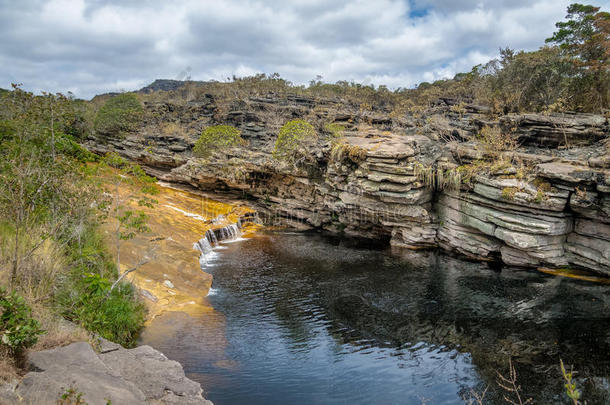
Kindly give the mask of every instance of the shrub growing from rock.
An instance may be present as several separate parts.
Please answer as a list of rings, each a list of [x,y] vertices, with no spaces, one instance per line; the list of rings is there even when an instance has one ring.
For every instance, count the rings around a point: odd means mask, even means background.
[[[208,156],[214,151],[237,146],[244,143],[244,141],[241,137],[241,132],[237,128],[227,125],[216,125],[204,129],[200,137],[194,147],[193,151],[197,156],[202,157]]]
[[[94,123],[94,128],[98,133],[106,135],[117,135],[126,132],[134,131],[141,122],[143,114],[143,109],[136,95],[129,93],[124,93],[112,97],[105,102],[96,115]]]
[[[307,145],[312,143],[317,138],[317,134],[313,126],[304,120],[299,119],[290,121],[283,125],[279,132],[273,152],[273,157],[278,160],[296,161],[299,154]]]

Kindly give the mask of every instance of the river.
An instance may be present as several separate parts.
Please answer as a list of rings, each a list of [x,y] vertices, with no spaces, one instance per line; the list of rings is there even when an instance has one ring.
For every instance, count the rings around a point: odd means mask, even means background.
[[[503,395],[513,395],[497,385],[498,373],[508,377],[509,358],[515,367],[523,399],[530,397],[537,403],[567,403],[559,366],[560,358],[578,371],[576,382],[589,404],[610,404],[610,285],[554,276],[530,270],[493,268],[483,263],[468,262],[433,252],[415,252],[376,248],[353,241],[305,233],[259,233],[248,238],[222,243],[209,255],[204,271],[213,275],[213,284],[206,301],[213,310],[194,312],[165,312],[155,318],[141,336],[141,343],[149,344],[181,363],[189,377],[203,384],[207,397],[217,405],[247,404],[464,404],[464,399],[487,390],[484,403],[504,403]]]

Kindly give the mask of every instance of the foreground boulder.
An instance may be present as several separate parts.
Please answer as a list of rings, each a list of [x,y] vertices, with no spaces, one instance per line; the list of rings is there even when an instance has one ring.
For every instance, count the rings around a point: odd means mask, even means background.
[[[78,342],[64,347],[32,353],[28,358],[29,373],[11,390],[0,391],[0,403],[9,405],[14,404],[56,404],[63,397],[67,400],[76,401],[77,397],[89,405],[106,404],[177,404],[210,405],[213,404],[202,397],[203,392],[199,384],[185,377],[184,371],[178,362],[167,359],[163,354],[148,346],[142,346],[132,349],[125,349],[118,345],[103,342],[100,353],[96,353],[87,342]]]

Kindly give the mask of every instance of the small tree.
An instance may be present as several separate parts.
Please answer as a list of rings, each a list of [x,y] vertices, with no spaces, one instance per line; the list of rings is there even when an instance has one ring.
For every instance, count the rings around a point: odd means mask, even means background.
[[[273,152],[273,157],[278,160],[284,160],[294,162],[306,159],[310,152],[304,149],[308,146],[311,146],[317,137],[316,131],[312,125],[300,119],[290,121],[283,125],[279,132]]]
[[[10,283],[12,288],[17,280],[23,261],[34,253],[47,239],[57,236],[74,218],[66,213],[74,211],[70,199],[79,191],[71,188],[78,175],[67,159],[56,159],[56,146],[61,145],[65,135],[60,130],[63,124],[62,117],[69,107],[66,98],[60,95],[37,97],[14,84],[12,92],[3,96],[1,101],[0,156],[0,221],[6,223],[12,232]],[[37,232],[31,232],[36,226]]]
[[[150,260],[149,252],[141,257],[136,264],[121,272],[121,249],[123,241],[132,239],[139,233],[147,232],[150,230],[146,222],[148,216],[141,210],[134,209],[129,205],[136,204],[141,207],[152,207],[158,202],[150,197],[158,192],[153,184],[155,179],[146,175],[140,166],[127,162],[115,153],[110,153],[105,156],[103,163],[118,171],[111,175],[112,190],[110,190],[111,198],[108,211],[110,217],[114,222],[114,240],[116,252],[116,265],[119,275],[117,279],[112,285],[109,291],[113,290],[126,275],[136,270]]]
[[[244,144],[244,140],[240,136],[241,132],[237,128],[227,125],[217,125],[205,128],[195,145],[193,150],[196,155],[202,157],[208,156],[216,150],[220,150],[237,146]]]
[[[593,103],[596,108],[608,108],[608,91],[610,51],[610,12],[600,12],[600,7],[573,3],[567,9],[566,21],[556,23],[557,30],[551,38],[545,39],[547,43],[556,43],[571,62],[579,71],[575,85],[580,89],[584,88],[589,81],[593,84],[594,94],[593,101],[586,95],[581,96],[581,103],[586,104]]]

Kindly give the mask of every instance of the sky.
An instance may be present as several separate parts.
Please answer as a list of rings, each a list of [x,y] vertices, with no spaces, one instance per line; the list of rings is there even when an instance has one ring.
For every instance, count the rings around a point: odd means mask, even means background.
[[[298,84],[305,84],[319,75],[325,83],[343,80],[391,87],[412,87],[420,82],[446,78],[496,57],[500,47],[529,50],[536,50],[555,31],[554,23],[563,19],[570,0],[222,0],[147,0],[0,0],[0,88],[9,88],[11,83],[22,83],[24,88],[33,91],[71,92],[84,99],[108,91],[135,90],[157,79],[185,79],[186,73],[194,80],[227,80],[228,77],[277,72],[284,78]],[[598,1],[594,3],[608,11],[610,0]]]

